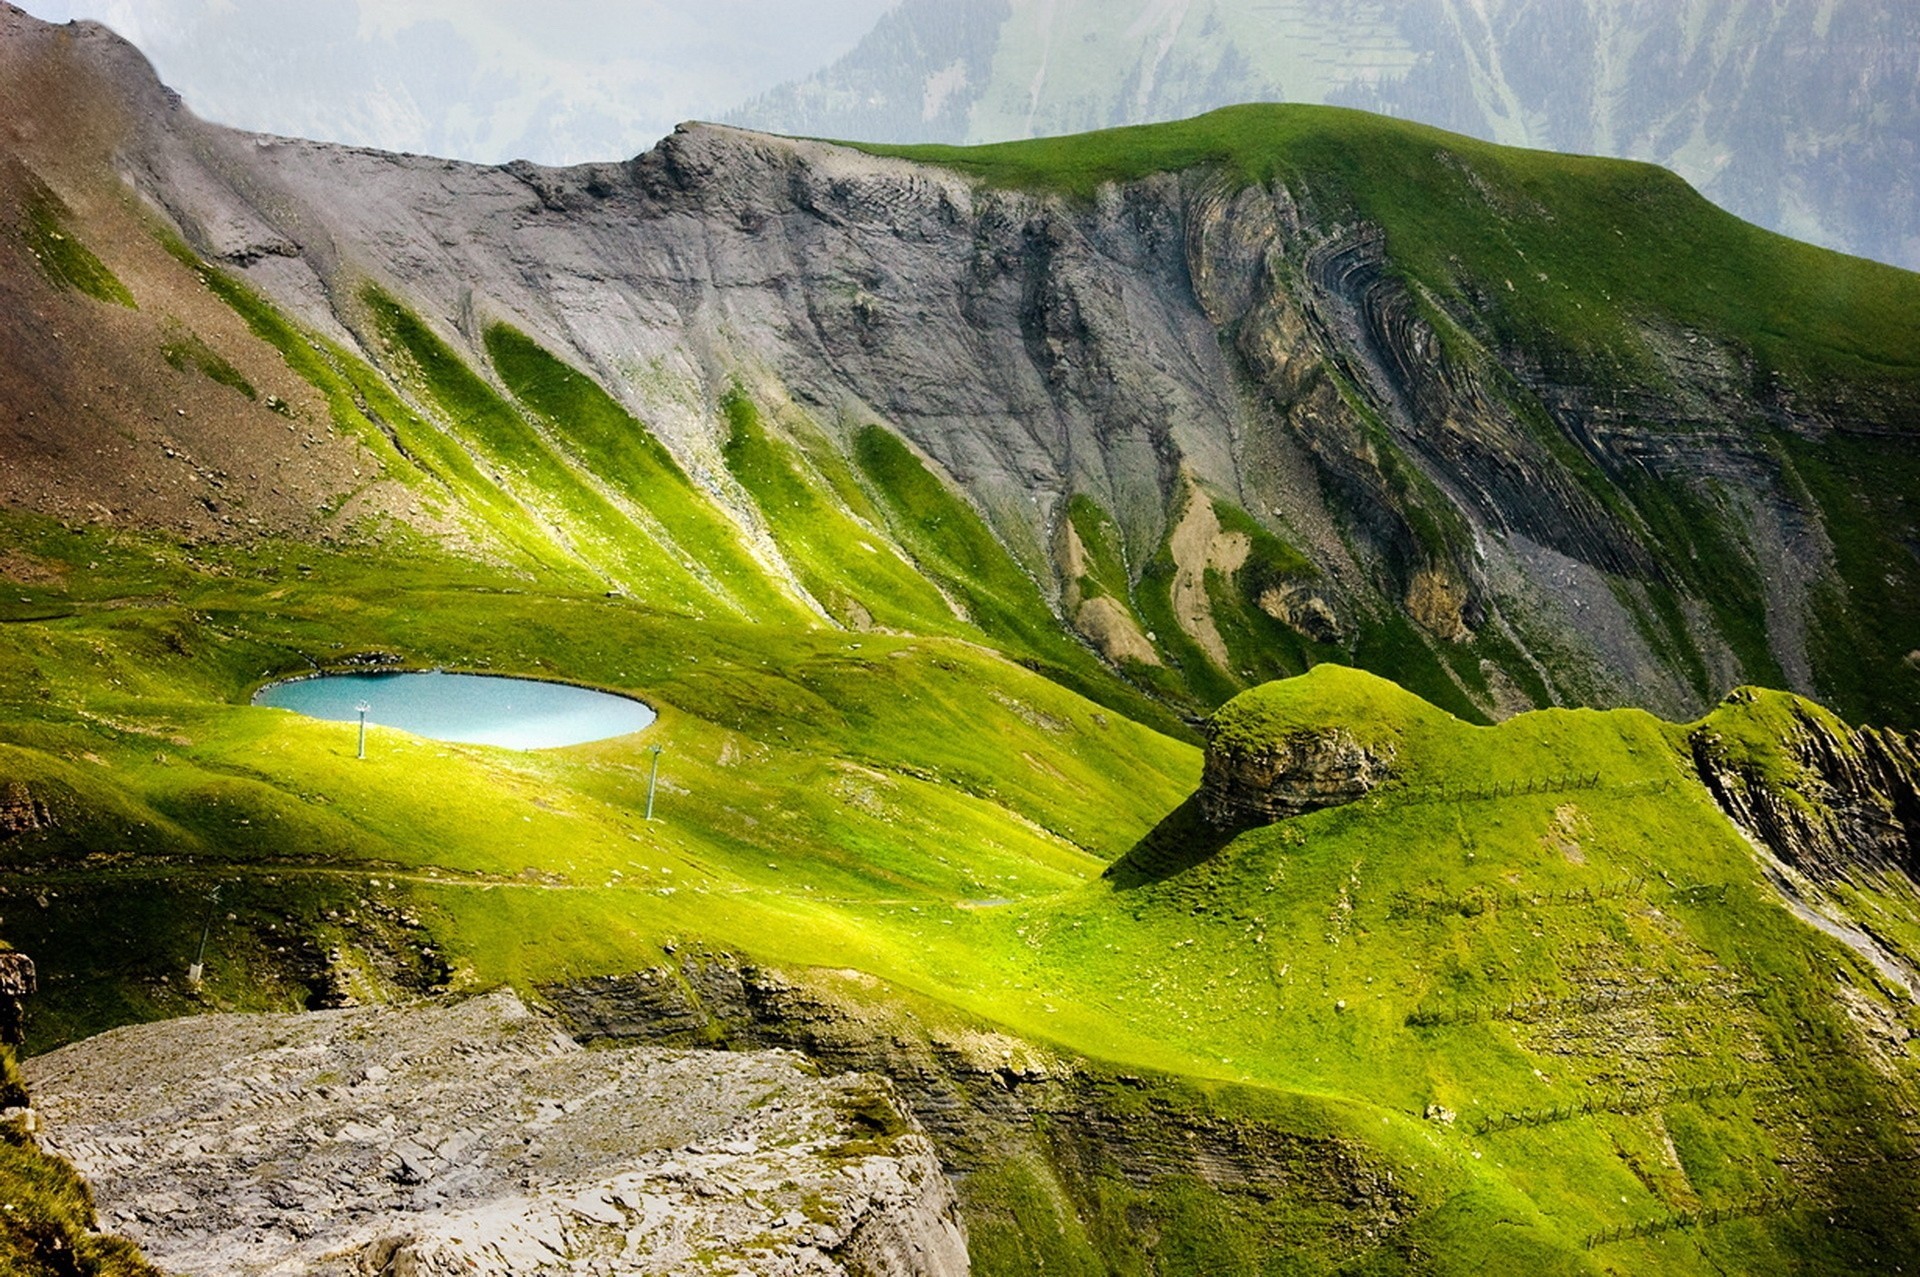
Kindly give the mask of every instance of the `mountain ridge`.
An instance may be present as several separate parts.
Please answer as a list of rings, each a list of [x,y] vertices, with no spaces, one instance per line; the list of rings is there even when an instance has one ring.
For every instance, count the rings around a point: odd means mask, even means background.
[[[1447,128],[1491,141],[1653,160],[1681,170],[1718,202],[1777,230],[1910,267],[1918,265],[1910,181],[1920,110],[1906,68],[1920,39],[1913,13],[1867,0],[1771,5],[1722,0],[1657,5],[1639,0],[1422,0],[1393,6],[1354,0],[1312,5],[1206,0],[1139,6],[1137,14],[1096,6],[989,0],[950,5],[910,0],[879,21],[859,47],[811,77],[769,92],[728,114],[727,121],[766,129],[885,142],[983,143],[1175,119],[1241,101],[1293,101],[1352,106]]]
[[[444,534],[382,436],[432,450],[443,395],[504,394],[486,333],[505,324],[605,387],[622,412],[661,439],[698,503],[716,500],[752,559],[802,605],[856,627],[880,601],[798,529],[778,527],[729,459],[728,395],[751,399],[808,487],[854,503],[908,563],[935,564],[852,441],[878,423],[988,526],[1026,585],[1000,636],[1058,628],[1050,666],[1105,667],[1149,694],[1201,709],[1253,680],[1336,656],[1377,667],[1480,717],[1528,704],[1629,699],[1691,713],[1739,681],[1785,682],[1861,713],[1911,722],[1920,674],[1905,658],[1901,535],[1915,520],[1896,491],[1859,510],[1852,476],[1902,456],[1911,370],[1857,359],[1861,339],[1898,351],[1907,276],[1754,239],[1665,176],[1552,160],[1356,117],[1241,110],[1154,132],[1184,167],[1119,183],[1094,200],[999,187],[953,168],[695,125],[626,164],[491,168],[235,134],[199,123],[119,61],[138,56],[99,32],[74,44],[113,68],[102,108],[132,120],[118,160],[199,252],[365,367],[354,395],[399,393],[359,445],[328,439],[342,470],[376,468],[355,506]],[[644,517],[579,469],[578,442],[509,408],[481,414],[535,486],[496,510],[541,510],[527,533],[620,588],[635,570],[592,525]],[[1674,264],[1736,249],[1736,263],[1668,296],[1648,287],[1632,249],[1600,245],[1606,215],[1675,240]],[[1261,185],[1193,165],[1191,137],[1295,137],[1308,162]],[[1066,564],[1103,521],[1114,528],[1105,586],[1089,596]],[[1357,139],[1408,175],[1403,195],[1345,172],[1339,149]],[[1573,236],[1529,184],[1590,201]],[[477,381],[418,386],[443,350],[479,371]],[[1073,158],[1112,144],[1099,134],[1022,153]],[[927,609],[972,615],[949,577]],[[1521,290],[1510,273],[1531,256],[1553,276]],[[1888,314],[1849,338],[1861,298]],[[1589,319],[1616,288],[1641,301]],[[1851,427],[1864,417],[1894,431],[1879,442]],[[1016,161],[991,148],[966,158],[975,167]],[[1419,198],[1446,210],[1422,223]]]

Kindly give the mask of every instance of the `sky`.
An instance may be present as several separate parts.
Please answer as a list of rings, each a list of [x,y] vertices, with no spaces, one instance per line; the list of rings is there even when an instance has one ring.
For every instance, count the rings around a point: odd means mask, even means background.
[[[510,0],[17,0],[21,8],[49,22],[85,18],[102,21],[138,46],[199,116],[235,127],[490,163],[527,159],[553,164],[624,158],[642,152],[685,119],[713,118],[781,82],[805,76],[849,50],[897,0]]]

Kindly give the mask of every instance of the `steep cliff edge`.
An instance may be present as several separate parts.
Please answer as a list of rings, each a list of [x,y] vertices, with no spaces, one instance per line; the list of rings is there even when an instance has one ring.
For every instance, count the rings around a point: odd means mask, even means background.
[[[1832,884],[1858,874],[1898,873],[1920,883],[1920,743],[1901,731],[1850,727],[1816,705],[1782,694],[1742,689],[1691,735],[1693,755],[1703,780],[1731,821],[1782,861],[1817,882]]]
[[[1551,703],[1635,703],[1691,714],[1742,680],[1784,684],[1885,722],[1920,717],[1920,613],[1913,566],[1916,276],[1788,243],[1733,220],[1657,169],[1518,152],[1344,111],[1250,107],[1156,129],[978,150],[859,150],[696,124],[623,164],[483,167],[233,133],[196,121],[131,51],[97,28],[51,29],[6,9],[15,160],[70,206],[69,230],[126,273],[142,309],[84,337],[101,370],[172,351],[197,399],[127,407],[73,390],[28,411],[123,426],[178,483],[127,477],[121,442],[36,444],[36,478],[6,498],[21,508],[245,538],[253,527],[355,537],[385,519],[474,552],[560,561],[656,605],[775,615],[794,605],[853,628],[898,625],[897,589],[858,575],[834,549],[858,541],[932,579],[915,623],[964,627],[1086,683],[1094,659],[1191,713],[1327,658],[1375,668],[1475,718]],[[588,379],[729,530],[698,538],[645,515],[630,468],[505,361],[508,330]],[[845,521],[801,528],[725,405],[755,404],[770,448]],[[59,313],[62,333],[110,306],[44,286],[23,257],[19,316]],[[698,564],[730,540],[753,587],[648,577],[646,563]],[[1001,584],[983,598],[953,528],[983,520]],[[250,401],[204,372],[222,366],[160,330],[170,314],[259,395]],[[185,259],[136,243],[147,210],[192,247]],[[60,82],[60,95],[88,130],[62,123],[32,86]],[[902,464],[859,446],[871,427],[905,442]],[[19,342],[45,360],[47,320],[24,321]],[[85,370],[69,357],[37,381],[73,384]],[[321,496],[322,524],[294,509],[301,493]],[[943,494],[938,513],[905,491]]]

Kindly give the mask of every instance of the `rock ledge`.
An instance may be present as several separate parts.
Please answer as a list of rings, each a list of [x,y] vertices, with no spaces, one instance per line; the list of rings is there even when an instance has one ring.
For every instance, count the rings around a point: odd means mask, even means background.
[[[638,1047],[586,1050],[508,992],[456,1003],[283,1015],[210,1015],[118,1030],[27,1062],[49,1149],[71,1159],[93,1185],[103,1223],[135,1239],[160,1267],[203,1274],[505,1274],[509,1273],[964,1274],[969,1264],[956,1202],[926,1136],[899,1112],[887,1081],[855,1073],[822,1079],[794,1052],[713,1053]]]

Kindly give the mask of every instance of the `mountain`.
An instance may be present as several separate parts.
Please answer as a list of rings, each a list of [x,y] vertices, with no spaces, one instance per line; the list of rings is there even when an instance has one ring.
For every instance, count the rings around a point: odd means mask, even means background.
[[[136,1020],[520,992],[580,1041],[806,1053],[822,1070],[884,1075],[951,1178],[977,1272],[1854,1271],[1914,1249],[1920,912],[1913,447],[1918,276],[1781,239],[1720,212],[1661,169],[1511,150],[1344,109],[1251,107],[1152,128],[980,148],[850,148],[694,125],[626,164],[491,168],[235,133],[199,122],[115,36],[0,10],[0,642],[0,920],[42,973],[25,1044],[36,1053]],[[644,734],[527,753],[444,741],[299,717],[250,703],[261,685],[318,671],[484,670],[624,691],[659,712]],[[167,1029],[218,1054],[213,1015]],[[842,1114],[888,1136],[887,1107]],[[368,1107],[375,1132],[419,1115]]]
[[[16,256],[12,322],[13,506],[233,539],[253,530],[339,535],[388,519],[396,533],[460,542],[690,614],[916,628],[983,637],[1120,707],[1150,699],[1192,716],[1253,683],[1331,658],[1377,670],[1472,718],[1549,704],[1630,704],[1694,714],[1742,681],[1789,687],[1876,722],[1911,723],[1920,713],[1913,470],[1920,277],[1782,240],[1721,213],[1664,170],[1501,149],[1437,131],[1328,108],[1240,107],[1164,128],[963,152],[861,150],[692,126],[633,162],[560,169],[485,167],[232,133],[198,122],[103,32],[82,27],[25,33],[13,46],[67,59],[94,151],[34,143],[72,135],[51,120],[17,146],[13,173],[42,265],[128,245],[127,286],[167,300],[116,307]],[[76,413],[103,436],[91,447],[54,428]]]
[[[1257,100],[1347,105],[1441,126],[1490,141],[1652,161],[1675,169],[1717,203],[1782,233],[1909,267],[1920,266],[1920,228],[1912,183],[1920,137],[1920,98],[1912,69],[1920,43],[1920,10],[1879,0],[1414,0],[1390,5],[1367,0],[1169,0],[1121,6],[1050,0],[906,0],[838,63],[744,104],[725,119],[740,125],[802,135],[888,142],[993,142],[1180,118],[1218,107]]]

